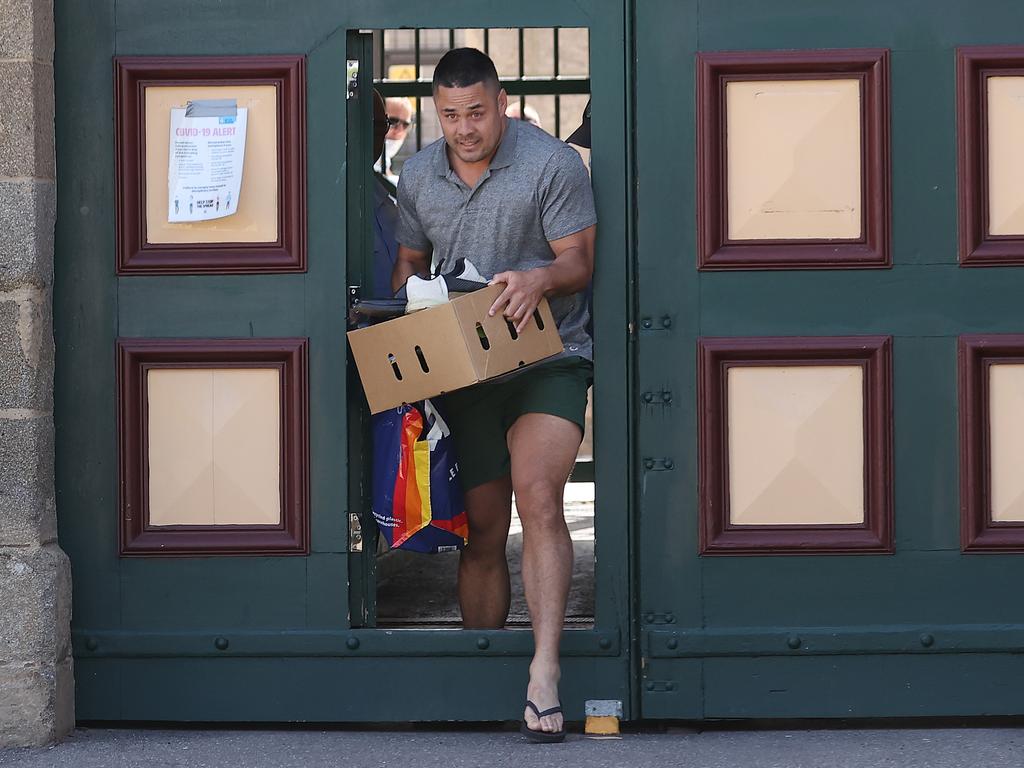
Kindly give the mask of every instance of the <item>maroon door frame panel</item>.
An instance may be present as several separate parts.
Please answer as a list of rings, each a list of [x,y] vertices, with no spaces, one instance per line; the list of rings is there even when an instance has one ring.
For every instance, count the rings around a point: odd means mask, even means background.
[[[119,549],[121,556],[264,555],[305,555],[309,553],[309,500],[308,451],[309,436],[307,371],[308,343],[306,338],[238,339],[148,339],[124,338],[117,340],[119,483]],[[279,525],[185,526],[153,526],[149,525],[147,372],[155,368],[277,368],[281,373],[281,499],[282,521]]]
[[[697,193],[698,268],[702,270],[748,269],[792,269],[891,268],[890,233],[890,140],[889,51],[885,49],[853,49],[845,50],[715,52],[697,54]],[[726,86],[730,81],[768,81],[856,78],[861,82],[861,119],[862,237],[855,239],[729,240],[727,223]]]
[[[977,553],[1024,552],[1024,522],[993,521],[991,511],[991,453],[989,379],[992,364],[1024,364],[1024,335],[966,335],[959,337],[959,360],[961,541],[962,551]]]
[[[115,130],[117,241],[117,274],[207,274],[304,272],[306,268],[306,191],[305,60],[303,56],[250,56],[242,57],[115,57]],[[278,239],[273,243],[245,243],[147,244],[145,180],[145,88],[151,86],[190,86],[274,85],[277,89],[278,178]]]
[[[869,337],[798,337],[702,338],[698,340],[699,488],[700,554],[705,555],[778,555],[836,553],[888,554],[894,552],[892,428],[892,338],[887,336]],[[854,365],[864,368],[864,478],[865,522],[853,525],[732,525],[729,520],[728,370],[736,366],[815,366]]]
[[[1024,46],[1004,47],[962,47],[957,49],[956,58],[959,250],[960,265],[966,267],[1024,265],[1024,233],[1016,235],[992,235],[988,233],[989,209],[988,188],[989,184],[988,107],[986,81],[991,76],[1024,76]]]

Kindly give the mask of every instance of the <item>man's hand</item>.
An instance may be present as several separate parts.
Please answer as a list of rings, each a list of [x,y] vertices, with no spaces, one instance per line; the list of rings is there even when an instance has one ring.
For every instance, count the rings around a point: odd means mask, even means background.
[[[548,242],[555,257],[550,265],[526,271],[507,271],[496,274],[489,284],[503,283],[506,287],[489,310],[489,315],[493,316],[503,309],[503,314],[516,323],[517,333],[523,331],[544,296],[564,296],[584,290],[590,281],[593,271],[593,258],[596,229],[593,225],[574,234]]]
[[[508,271],[495,274],[489,284],[503,283],[506,287],[490,308],[489,315],[493,316],[500,312],[515,324],[517,333],[521,333],[526,327],[537,308],[541,300],[550,289],[549,268],[544,267],[525,271]]]

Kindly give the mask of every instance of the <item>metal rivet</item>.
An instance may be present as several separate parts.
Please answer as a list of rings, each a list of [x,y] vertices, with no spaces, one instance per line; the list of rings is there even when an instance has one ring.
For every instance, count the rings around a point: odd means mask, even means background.
[[[650,470],[654,469],[655,465],[655,461],[650,458],[644,459],[644,465],[645,469]]]
[[[654,691],[655,689],[655,683],[652,681],[650,681],[646,683],[646,689],[649,691]]]
[[[86,640],[85,646],[88,651],[96,651],[99,645],[98,641],[94,638],[91,637]]]
[[[477,639],[476,644],[477,648],[481,650],[485,650],[489,648],[490,644],[489,639],[485,637],[481,637]]]
[[[670,681],[666,683],[665,688],[667,691],[671,691],[675,689],[675,683]]]
[[[653,613],[648,613],[645,617],[645,621],[650,624],[654,622],[654,618],[655,618]]]
[[[654,400],[654,392],[645,392],[642,397],[643,401],[647,403],[652,403]]]
[[[672,325],[672,320],[670,316],[666,315],[662,317],[661,323],[664,328],[670,328]]]
[[[606,650],[610,649],[612,646],[612,642],[610,638],[606,637],[601,637],[598,643],[600,648]]]
[[[665,618],[666,623],[674,623],[674,614],[670,612],[671,613],[666,613]],[[666,460],[666,467],[668,467],[668,463]]]
[[[801,638],[795,635],[788,636],[787,643],[788,647],[795,650],[800,648],[802,644]]]
[[[669,650],[674,650],[678,648],[678,639],[675,637],[671,637],[667,642],[667,646]]]
[[[671,392],[662,392],[662,401],[666,404],[670,404],[672,401],[672,396]]]
[[[346,641],[346,647],[351,650],[355,650],[359,648],[360,642],[357,637],[349,637]]]
[[[653,327],[653,321],[649,318],[643,318],[641,322],[642,328],[649,329]]]
[[[216,637],[214,644],[217,649],[222,651],[227,649],[229,646],[229,642],[227,638],[221,637]]]
[[[920,636],[920,642],[922,646],[927,647],[931,647],[934,643],[934,636],[928,633],[925,633]]]
[[[663,461],[663,465],[666,470],[671,470],[674,466],[674,461],[670,458],[665,458]]]

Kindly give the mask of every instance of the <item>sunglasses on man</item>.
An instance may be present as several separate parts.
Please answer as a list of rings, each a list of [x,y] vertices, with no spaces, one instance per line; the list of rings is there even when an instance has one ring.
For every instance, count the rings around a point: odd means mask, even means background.
[[[399,126],[401,126],[407,129],[413,125],[413,122],[408,120],[404,120],[400,118],[388,116],[387,121],[389,129]]]

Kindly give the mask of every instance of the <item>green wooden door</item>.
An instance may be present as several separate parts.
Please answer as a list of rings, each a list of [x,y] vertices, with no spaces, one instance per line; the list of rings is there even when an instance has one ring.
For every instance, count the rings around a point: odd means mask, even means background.
[[[1011,587],[1024,573],[1020,554],[961,553],[958,421],[958,335],[1021,332],[1019,298],[1024,279],[1020,268],[961,268],[957,260],[955,47],[1004,43],[1021,21],[1020,11],[1001,4],[936,3],[666,2],[636,3],[636,110],[637,144],[639,571],[643,716],[693,719],[1019,714],[1021,612]],[[891,174],[891,267],[876,269],[698,269],[698,200],[703,194],[722,204],[695,163],[700,107],[698,52],[799,50],[880,48],[889,50]],[[775,452],[790,448],[782,428],[749,426],[754,415],[778,394],[771,377],[810,373],[793,349],[842,345],[834,337],[868,337],[864,345],[883,349],[891,336],[891,379],[854,397],[880,403],[877,424],[891,424],[891,460],[843,459],[824,456],[852,432],[838,425],[806,460],[813,475],[847,463],[857,472],[892,470],[871,503],[884,505],[891,493],[893,530],[878,537],[885,552],[770,554],[778,541],[794,542],[793,530],[757,531],[738,518],[701,538],[700,518],[733,514],[740,507],[741,481],[781,472]],[[783,517],[809,499],[812,515],[825,509],[810,483],[797,483],[772,503]],[[732,538],[752,548],[729,554],[707,551],[709,542]],[[719,186],[733,191],[760,171],[754,163]],[[839,539],[851,534],[842,524],[806,536]],[[750,126],[726,122],[735,141],[751,136]],[[753,462],[738,443],[752,438],[762,452]],[[854,435],[871,426],[854,408]],[[836,363],[811,354],[819,373]],[[729,344],[747,348],[729,358]],[[707,172],[725,172],[711,160]],[[763,122],[753,132],[775,130]]]
[[[366,56],[356,30],[408,26],[469,27],[582,26],[591,28],[593,95],[603,122],[594,128],[596,155],[593,165],[601,229],[595,290],[597,349],[595,401],[597,440],[597,584],[594,628],[565,633],[562,695],[571,717],[580,719],[585,698],[622,699],[628,716],[635,716],[631,693],[629,553],[629,461],[627,334],[627,62],[622,4],[607,2],[526,2],[510,8],[500,4],[345,3],[312,2],[297,15],[292,3],[233,0],[212,8],[198,0],[173,6],[109,1],[86,8],[74,2],[57,2],[57,124],[60,183],[55,289],[57,468],[61,544],[73,559],[77,716],[84,720],[291,721],[489,720],[519,717],[533,639],[527,631],[387,630],[374,628],[371,551],[350,555],[349,514],[367,515],[366,500],[354,475],[366,446],[351,414],[359,396],[348,368],[344,335],[347,284],[365,270],[356,251],[365,234],[355,199],[363,170],[350,167],[368,133],[355,130],[356,115],[369,118],[369,102],[346,100],[346,62]],[[114,56],[208,56],[301,54],[305,65],[307,270],[292,274],[115,276],[115,158],[111,61]],[[121,556],[118,547],[119,493],[116,339],[125,339],[306,339],[308,354],[308,555]]]

